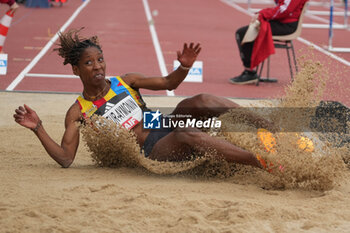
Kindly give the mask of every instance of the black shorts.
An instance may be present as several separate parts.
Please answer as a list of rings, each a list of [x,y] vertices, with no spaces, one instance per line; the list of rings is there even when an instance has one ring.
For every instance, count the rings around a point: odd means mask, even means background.
[[[173,129],[172,128],[169,128],[165,129],[152,129],[149,134],[145,140],[144,144],[142,148],[142,149],[144,152],[145,157],[148,157],[152,150],[154,146],[159,140],[173,131]]]

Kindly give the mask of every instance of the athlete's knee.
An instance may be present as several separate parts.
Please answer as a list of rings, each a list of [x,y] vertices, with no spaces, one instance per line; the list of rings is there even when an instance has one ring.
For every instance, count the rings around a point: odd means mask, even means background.
[[[214,96],[209,94],[200,94],[193,96],[191,99],[191,103],[192,107],[197,108],[202,108],[215,107],[211,105],[217,97]]]
[[[199,94],[194,96],[183,100],[179,103],[177,107],[181,109],[181,108],[200,109],[206,107],[213,97],[212,95],[206,94]]]
[[[193,128],[178,128],[174,130],[175,136],[177,141],[183,144],[185,144],[189,146],[193,146],[194,145],[199,144],[200,141],[203,133],[199,129]]]

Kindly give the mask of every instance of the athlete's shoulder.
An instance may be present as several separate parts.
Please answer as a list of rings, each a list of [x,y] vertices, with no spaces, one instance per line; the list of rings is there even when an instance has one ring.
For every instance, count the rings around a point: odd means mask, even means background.
[[[80,107],[78,102],[74,102],[76,103],[73,103],[67,111],[66,115],[66,119],[69,119],[75,121],[79,121],[81,119],[82,113],[81,115]]]

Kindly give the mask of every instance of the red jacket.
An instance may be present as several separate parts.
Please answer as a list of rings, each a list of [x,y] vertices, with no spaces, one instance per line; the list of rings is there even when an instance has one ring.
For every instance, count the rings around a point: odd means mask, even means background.
[[[12,6],[15,2],[15,0],[0,0],[0,3],[9,4],[7,5]]]
[[[289,23],[298,21],[300,15],[302,11],[302,9],[304,5],[308,0],[274,0],[277,4],[277,6],[272,8],[268,8],[262,9],[259,13],[264,19],[268,21],[271,20],[277,20],[283,23]]]
[[[251,59],[251,70],[263,61],[272,54],[276,53],[275,52],[274,44],[272,38],[272,34],[269,22],[267,21],[272,20],[277,20],[283,23],[289,23],[293,22],[298,21],[304,5],[308,0],[275,0],[277,6],[273,8],[268,8],[262,9],[259,13],[259,20],[261,24],[259,33],[254,43],[253,48]]]
[[[272,34],[271,30],[270,23],[266,20],[260,15],[259,16],[260,26],[259,33],[257,37],[254,42],[251,58],[251,69],[255,68],[258,65],[268,57],[273,54],[275,53],[275,49],[274,44],[272,38]]]

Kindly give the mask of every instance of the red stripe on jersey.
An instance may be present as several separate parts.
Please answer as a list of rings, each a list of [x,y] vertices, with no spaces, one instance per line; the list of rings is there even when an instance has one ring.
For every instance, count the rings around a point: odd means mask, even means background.
[[[101,99],[94,101],[93,100],[93,104],[97,106],[97,108],[99,108],[104,104],[107,102],[104,98],[101,98]]]

